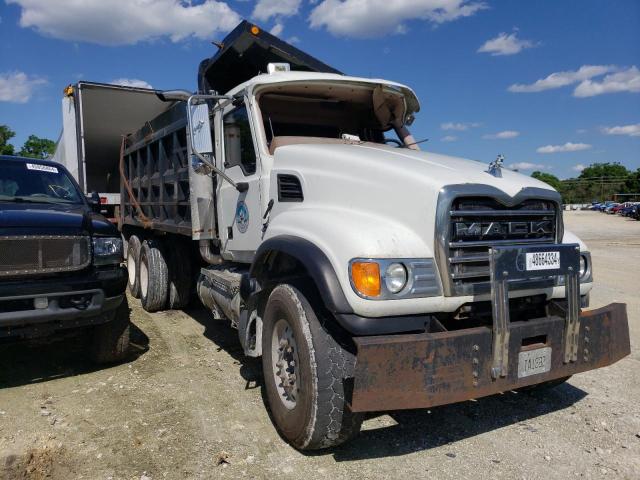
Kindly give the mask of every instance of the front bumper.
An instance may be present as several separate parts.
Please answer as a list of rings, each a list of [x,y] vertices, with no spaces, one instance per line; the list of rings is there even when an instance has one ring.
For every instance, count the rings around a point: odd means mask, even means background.
[[[548,381],[613,364],[630,353],[630,344],[626,305],[615,303],[598,309],[581,312],[579,316],[578,349],[577,359],[565,363],[564,352],[565,319],[556,315],[533,320],[511,323],[508,345],[508,366],[506,375],[495,378],[492,374],[493,358],[493,331],[488,327],[431,333],[362,337],[355,337],[357,352],[351,408],[356,412],[425,408],[473,399]],[[548,372],[518,379],[518,352],[533,347],[552,347],[551,367]],[[541,342],[530,346],[530,341]]]
[[[126,284],[126,270],[122,267],[103,269],[93,269],[89,271],[35,279],[31,279],[27,282],[0,282],[0,337],[19,337],[28,338],[44,336],[57,331],[108,322],[113,318],[113,312],[124,301]]]

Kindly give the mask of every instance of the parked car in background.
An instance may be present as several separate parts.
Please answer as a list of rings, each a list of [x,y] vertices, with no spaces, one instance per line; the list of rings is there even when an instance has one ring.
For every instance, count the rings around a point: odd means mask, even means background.
[[[616,208],[619,204],[615,203],[609,205],[604,208],[604,212],[608,214],[613,214],[617,213],[612,209]]]
[[[95,361],[103,363],[123,360],[128,351],[130,322],[126,297],[127,273],[122,264],[122,239],[116,227],[100,214],[94,212],[100,201],[89,203],[75,181],[64,167],[54,162],[16,157],[0,156],[0,340],[11,337],[24,339],[50,337],[64,333],[86,333],[88,352]]]
[[[618,211],[619,214],[623,216],[630,216],[630,215],[635,209],[638,203],[634,202],[626,202]]]

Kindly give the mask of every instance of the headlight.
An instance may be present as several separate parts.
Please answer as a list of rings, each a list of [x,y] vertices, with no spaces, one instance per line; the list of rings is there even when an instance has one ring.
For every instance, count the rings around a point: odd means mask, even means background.
[[[119,237],[97,237],[93,239],[93,243],[94,265],[119,264],[122,260],[123,248],[122,239]]]
[[[441,295],[441,288],[435,264],[433,258],[415,259],[378,259],[364,258],[351,260],[349,273],[352,288],[358,296],[371,300],[389,300],[430,297]]]
[[[586,257],[582,255],[580,257],[579,270],[579,274],[580,278],[582,278],[586,272],[587,266]]]
[[[400,263],[391,263],[387,268],[385,272],[385,284],[387,288],[391,293],[395,294],[399,292],[406,286],[408,278],[406,269],[404,265]]]

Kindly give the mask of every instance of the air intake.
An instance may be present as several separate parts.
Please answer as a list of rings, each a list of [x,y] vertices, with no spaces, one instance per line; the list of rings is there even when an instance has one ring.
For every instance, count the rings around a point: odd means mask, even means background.
[[[278,202],[301,202],[304,200],[302,188],[299,180],[295,175],[280,174],[277,176],[278,188]]]

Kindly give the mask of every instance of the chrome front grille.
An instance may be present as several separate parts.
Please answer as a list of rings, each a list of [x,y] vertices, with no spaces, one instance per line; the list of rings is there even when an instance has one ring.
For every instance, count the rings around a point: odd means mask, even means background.
[[[445,248],[451,295],[469,295],[490,292],[490,279],[488,250],[491,246],[553,243],[557,242],[559,231],[559,208],[556,201],[541,199],[528,199],[512,205],[506,205],[492,198],[482,197],[464,197],[452,199],[448,213],[449,222]],[[544,277],[530,281],[527,285],[521,284],[520,288],[534,288],[548,284],[554,280]]]
[[[91,261],[91,249],[90,238],[86,236],[0,236],[0,277],[17,276],[36,274],[61,272],[81,270],[89,265]]]

